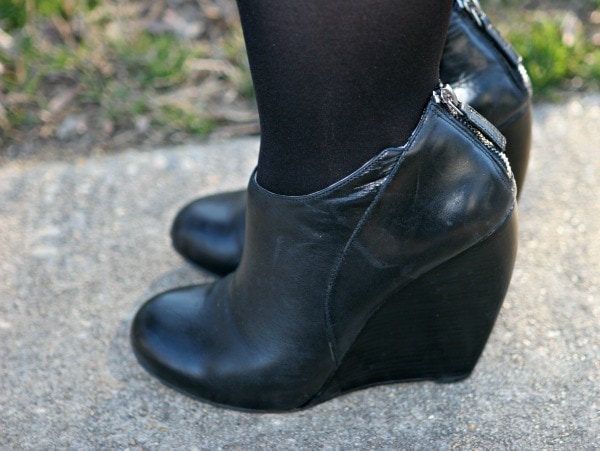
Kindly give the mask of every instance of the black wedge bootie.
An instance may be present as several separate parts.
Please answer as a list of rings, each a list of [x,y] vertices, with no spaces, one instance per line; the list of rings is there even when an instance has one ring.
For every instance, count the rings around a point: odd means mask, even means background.
[[[470,375],[486,343],[508,287],[516,253],[517,235],[515,183],[502,149],[505,139],[469,106],[458,103],[447,86],[435,92],[409,142],[402,147],[386,149],[349,176],[327,188],[307,196],[284,196],[265,191],[252,176],[248,187],[246,242],[240,266],[233,274],[209,284],[172,290],[155,296],[141,307],[132,324],[131,338],[134,352],[142,366],[164,383],[194,398],[227,407],[259,411],[287,411],[308,407],[353,390],[377,384],[416,380],[455,381]]]
[[[519,191],[523,184],[528,163],[531,140],[531,89],[529,79],[520,57],[509,43],[505,41],[483,12],[475,0],[457,0],[454,5],[440,69],[442,81],[452,85],[459,98],[472,106],[496,126],[507,139],[506,154],[511,164]],[[186,259],[218,275],[225,275],[235,270],[241,258],[244,234],[246,195],[245,191],[218,194],[195,200],[183,208],[175,218],[171,231],[173,247]]]

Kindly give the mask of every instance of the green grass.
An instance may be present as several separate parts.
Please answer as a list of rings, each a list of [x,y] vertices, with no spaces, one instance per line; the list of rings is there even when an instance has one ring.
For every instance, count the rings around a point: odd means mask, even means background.
[[[600,8],[600,0],[574,2],[572,7],[588,21],[583,20],[571,10],[557,9],[542,10],[538,9],[531,10],[524,8],[497,5],[491,8],[491,16],[495,18],[499,28],[522,56],[532,80],[536,99],[556,99],[566,92],[577,90],[597,90],[600,86],[600,45],[594,43],[594,34],[597,41],[600,36],[600,24],[591,22],[591,12]],[[504,3],[513,4],[509,1]]]
[[[175,133],[184,133],[191,136],[203,136],[218,127],[223,121],[208,108],[212,98],[186,99],[189,88],[197,87],[199,92],[211,91],[213,96],[231,97],[232,92],[242,99],[252,99],[254,93],[245,55],[241,29],[235,20],[208,22],[215,30],[200,38],[188,39],[179,37],[171,30],[154,31],[139,25],[140,7],[153,2],[115,0],[0,0],[0,97],[0,138],[13,138],[34,133],[51,137],[64,115],[93,110],[98,118],[111,124],[110,130],[127,130],[144,120],[165,136]],[[598,89],[600,77],[600,25],[589,18],[594,9],[600,14],[600,0],[550,1],[482,0],[484,8],[521,54],[530,73],[537,99],[554,99],[566,92]],[[61,92],[70,90],[75,93],[71,103],[57,107]],[[215,70],[193,69],[196,61],[217,62]]]
[[[545,14],[539,14],[522,29],[509,33],[510,38],[527,63],[527,67],[538,96],[551,97],[558,89],[571,87],[578,88],[586,85],[591,88],[597,88],[597,84],[600,79],[600,54],[598,48],[585,40],[582,32],[577,32],[572,41],[563,40],[562,20],[558,17]]]
[[[50,135],[62,118],[61,114],[48,114],[51,103],[63,90],[76,89],[77,93],[69,111],[75,113],[82,109],[96,108],[100,120],[110,121],[115,129],[129,129],[139,118],[149,118],[154,128],[162,131],[164,136],[177,132],[201,136],[213,131],[218,122],[202,109],[202,101],[195,108],[181,107],[172,98],[179,90],[198,83],[199,76],[188,63],[195,60],[218,59],[231,61],[233,70],[217,76],[224,89],[238,88],[242,96],[252,97],[253,93],[240,39],[239,26],[219,32],[215,43],[203,39],[182,39],[170,31],[150,32],[147,26],[136,25],[140,2],[124,2],[134,13],[123,11],[118,2],[99,2],[87,0],[0,0],[0,27],[12,36],[10,47],[0,45],[0,106],[0,136],[16,137],[36,127],[46,127]]]

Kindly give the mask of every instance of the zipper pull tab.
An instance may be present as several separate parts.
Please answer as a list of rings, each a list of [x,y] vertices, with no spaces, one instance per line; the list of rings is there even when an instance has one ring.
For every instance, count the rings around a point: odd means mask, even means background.
[[[437,104],[443,104],[452,116],[470,130],[484,146],[497,156],[509,177],[513,178],[510,163],[504,152],[506,145],[506,139],[496,128],[496,127],[469,105],[460,101],[451,86],[440,83],[439,88],[433,92],[433,98]]]
[[[439,90],[434,91],[434,98],[436,103],[440,103],[446,105],[446,106],[454,116],[462,116],[464,115],[462,102],[458,98],[455,92],[452,87],[448,84],[444,85],[440,82]]]
[[[457,5],[469,13],[478,26],[484,27],[484,23],[486,16],[478,0],[457,0]]]
[[[469,127],[487,147],[496,147],[499,151],[503,152],[506,146],[506,138],[498,131],[496,127],[469,105],[460,101],[452,87],[448,84],[444,85],[440,84],[439,90],[434,91],[433,95],[436,103],[445,105],[451,114]]]

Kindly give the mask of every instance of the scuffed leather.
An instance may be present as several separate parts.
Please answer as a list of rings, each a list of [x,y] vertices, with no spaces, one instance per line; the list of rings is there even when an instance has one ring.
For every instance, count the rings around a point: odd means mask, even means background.
[[[472,132],[453,118],[443,106],[431,101],[410,141],[404,147],[385,150],[354,173],[328,188],[307,196],[281,196],[262,189],[253,176],[249,182],[246,245],[238,271],[211,284],[168,291],[151,299],[140,309],[132,325],[132,345],[141,364],[166,383],[194,397],[214,403],[247,409],[288,411],[306,405],[323,387],[371,314],[381,305],[387,295],[435,266],[455,256],[497,230],[515,206],[514,180],[508,175],[499,160],[476,139]]]
[[[488,34],[496,31],[488,21],[484,22],[488,29],[487,33],[479,27],[466,12],[455,4],[452,12],[450,24],[440,68],[440,75],[443,82],[451,84],[460,100],[468,103],[497,127],[501,129],[526,111],[530,103],[530,82],[518,56],[508,51],[508,44],[500,48]]]

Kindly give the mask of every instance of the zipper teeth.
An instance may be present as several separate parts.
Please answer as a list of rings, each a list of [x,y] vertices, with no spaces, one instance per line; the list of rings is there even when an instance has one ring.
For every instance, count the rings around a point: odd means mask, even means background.
[[[477,136],[484,146],[494,153],[495,155],[499,157],[501,161],[504,166],[507,173],[512,179],[513,176],[512,169],[509,161],[505,153],[498,149],[498,148],[494,143],[484,136],[482,132],[470,123],[464,120],[461,121]]]
[[[500,150],[490,141],[483,135],[481,131],[478,130],[471,126],[468,126],[480,139],[486,147],[499,157],[503,164],[508,174],[512,178],[513,176],[512,169],[509,161],[505,153]]]
[[[480,5],[476,2],[469,0],[460,0],[457,2],[459,7],[468,13],[474,20],[480,28],[485,29],[483,22],[485,15]]]
[[[509,177],[513,178],[512,168],[508,159],[504,152],[503,152],[477,128],[471,122],[467,120],[453,109],[447,105],[448,111],[464,125],[475,134],[480,141],[484,146],[495,154],[501,161]]]

